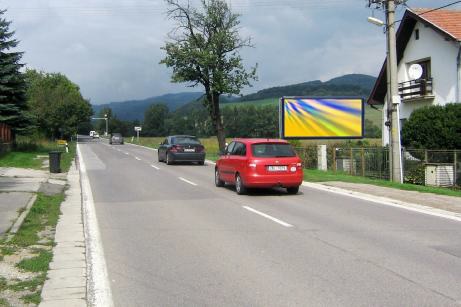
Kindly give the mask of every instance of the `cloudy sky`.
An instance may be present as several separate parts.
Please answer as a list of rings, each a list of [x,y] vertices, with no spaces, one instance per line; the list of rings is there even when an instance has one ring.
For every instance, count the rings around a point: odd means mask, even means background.
[[[19,50],[25,52],[23,60],[27,67],[49,72],[62,72],[81,87],[82,94],[94,104],[133,99],[141,99],[173,92],[190,91],[186,84],[170,84],[170,71],[158,62],[165,56],[161,49],[173,25],[165,16],[166,6],[162,0],[0,0],[0,9],[7,9],[5,17],[13,22],[10,29],[16,31],[16,37],[20,42]],[[297,83],[319,79],[323,81],[345,74],[358,73],[377,75],[385,55],[385,36],[382,29],[367,22],[367,17],[372,15],[372,10],[367,7],[368,0],[227,0],[235,11],[241,14],[241,34],[252,37],[255,47],[241,50],[247,68],[258,62],[258,80],[253,87],[244,89],[242,93],[250,93],[267,87]],[[454,1],[450,0],[407,0],[408,7],[426,7],[435,8]],[[382,11],[375,11],[373,16],[383,19]],[[199,0],[190,0],[194,4],[199,5]],[[399,9],[400,16],[404,9],[402,5]],[[458,4],[451,7],[461,9]]]

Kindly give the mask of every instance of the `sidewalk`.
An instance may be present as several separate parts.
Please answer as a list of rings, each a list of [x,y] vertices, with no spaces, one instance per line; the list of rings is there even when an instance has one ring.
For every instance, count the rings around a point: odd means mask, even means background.
[[[325,182],[321,185],[362,193],[378,197],[383,197],[407,203],[425,206],[456,213],[461,213],[461,197],[446,196],[429,193],[423,193],[415,191],[409,191],[383,187],[367,184],[363,184],[340,182]]]
[[[27,206],[29,202],[38,191],[45,191],[56,188],[53,183],[46,184],[50,180],[57,184],[57,182],[52,180],[48,171],[26,169],[1,167],[0,170],[0,235],[4,234],[13,224],[18,218],[19,212]],[[61,186],[58,186],[57,189],[62,188],[62,184],[63,183],[59,183]],[[54,177],[59,179],[59,175]]]
[[[57,306],[66,306],[74,307],[87,306],[87,268],[84,229],[82,217],[82,197],[80,183],[80,176],[78,168],[73,164],[68,172],[67,177],[68,188],[65,193],[66,197],[64,201],[61,205],[61,214],[56,228],[55,241],[56,245],[53,249],[53,257],[41,295],[42,299],[40,306],[48,307]]]

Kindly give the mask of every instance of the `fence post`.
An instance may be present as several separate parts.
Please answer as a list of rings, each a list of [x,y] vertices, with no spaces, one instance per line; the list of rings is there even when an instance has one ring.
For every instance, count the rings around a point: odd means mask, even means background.
[[[457,182],[457,152],[458,151],[454,150],[454,179],[453,186],[456,186]]]
[[[353,175],[353,163],[354,165],[353,160],[353,150],[354,149],[350,148],[350,175]]]
[[[333,159],[332,166],[333,172],[337,173],[336,172],[336,147],[332,147],[332,161]]]
[[[361,171],[362,171],[361,173],[364,178],[365,176],[365,158],[364,149],[362,146],[361,151]]]
[[[425,155],[424,160],[427,165],[428,162],[428,151],[429,150],[425,149]]]
[[[326,171],[327,169],[327,156],[326,145],[317,145],[317,169],[319,170]]]

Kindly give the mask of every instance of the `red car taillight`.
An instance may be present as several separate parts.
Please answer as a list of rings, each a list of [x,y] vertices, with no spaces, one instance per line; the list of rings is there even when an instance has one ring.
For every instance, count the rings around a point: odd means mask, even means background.
[[[197,146],[196,148],[196,152],[200,153],[204,152],[204,146]]]
[[[170,148],[170,152],[176,152],[180,151],[181,147],[177,145],[172,145]]]

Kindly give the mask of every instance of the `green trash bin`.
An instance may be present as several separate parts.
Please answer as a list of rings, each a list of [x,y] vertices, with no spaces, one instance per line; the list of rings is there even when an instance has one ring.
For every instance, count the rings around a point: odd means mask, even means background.
[[[49,165],[50,173],[60,173],[61,171],[60,165],[61,151],[53,151],[49,152]]]

